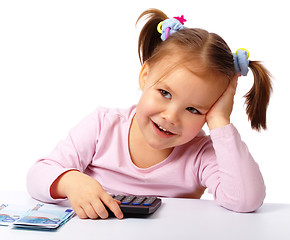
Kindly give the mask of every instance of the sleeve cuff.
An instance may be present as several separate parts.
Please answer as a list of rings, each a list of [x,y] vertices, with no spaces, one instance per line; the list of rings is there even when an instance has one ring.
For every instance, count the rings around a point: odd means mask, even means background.
[[[62,174],[68,171],[72,170],[76,170],[78,169],[70,168],[59,168],[54,166],[46,165],[44,166],[46,167],[41,167],[42,164],[38,164],[40,165],[35,165],[29,170],[27,178],[27,185],[28,191],[32,197],[43,202],[50,203],[55,203],[60,202],[67,199],[55,199],[51,197],[50,192],[50,188],[53,182]],[[50,175],[47,175],[47,172],[50,172]]]
[[[210,135],[212,140],[216,139],[223,138],[235,135],[236,133],[237,135],[237,130],[233,124],[231,123],[227,125],[220,128],[217,128],[210,131]]]

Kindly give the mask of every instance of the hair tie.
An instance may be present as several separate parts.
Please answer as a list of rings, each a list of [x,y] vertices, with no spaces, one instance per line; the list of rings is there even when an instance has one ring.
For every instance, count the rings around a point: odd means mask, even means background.
[[[248,70],[249,64],[249,59],[248,61],[249,56],[249,52],[247,49],[243,48],[239,48],[236,52],[237,53],[233,53],[233,57],[235,69],[238,74],[243,76],[247,76],[249,69]]]
[[[161,34],[161,38],[163,41],[165,40],[171,35],[175,33],[180,30],[184,29],[185,27],[183,26],[185,21],[187,21],[182,14],[181,17],[174,17],[170,19],[167,19],[161,22],[157,25],[157,31]]]

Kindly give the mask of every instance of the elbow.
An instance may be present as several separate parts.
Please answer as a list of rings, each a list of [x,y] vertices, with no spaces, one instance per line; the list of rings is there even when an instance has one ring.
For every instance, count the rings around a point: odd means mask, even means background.
[[[33,167],[30,169],[29,170],[27,174],[26,183],[27,190],[31,197],[35,198],[35,199],[39,200],[38,194],[36,193],[38,192],[37,189],[37,182],[38,182],[35,178],[35,172]]]
[[[227,196],[223,194],[223,197],[220,196],[219,199],[221,201],[218,201],[219,205],[220,205],[225,208],[232,211],[242,213],[248,213],[253,212],[260,208],[262,205],[264,201],[266,195],[265,186],[264,186],[262,187],[261,187],[255,191],[247,191],[243,193],[237,195]]]
[[[27,175],[27,190],[28,192],[33,198],[43,202],[50,203],[55,203],[65,200],[63,199],[55,199],[51,197],[51,191],[50,191],[52,183],[62,174],[66,171],[71,170],[69,169],[57,167],[52,166],[43,162],[38,162],[38,163],[31,167],[28,172]]]
[[[47,169],[45,168],[41,168],[40,164],[36,164],[30,168],[27,174],[26,183],[27,190],[31,197],[37,200],[44,202],[49,202],[49,191],[48,193],[49,185],[43,180],[45,180],[45,176],[47,176]]]
[[[243,201],[243,202],[240,203],[237,212],[246,213],[253,212],[260,208],[262,205],[264,201],[266,195],[265,191],[265,187],[262,191],[262,188],[259,193],[253,194],[249,194],[249,196],[245,197]]]

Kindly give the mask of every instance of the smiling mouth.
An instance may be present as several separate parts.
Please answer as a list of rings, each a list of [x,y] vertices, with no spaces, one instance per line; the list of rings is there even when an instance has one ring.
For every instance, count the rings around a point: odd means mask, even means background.
[[[162,132],[168,135],[173,135],[175,134],[171,132],[162,127],[154,122],[153,122],[157,129],[158,129]]]

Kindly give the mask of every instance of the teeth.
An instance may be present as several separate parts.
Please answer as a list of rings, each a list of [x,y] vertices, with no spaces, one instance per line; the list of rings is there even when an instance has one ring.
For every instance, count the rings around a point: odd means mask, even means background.
[[[166,132],[168,131],[164,128],[158,125],[159,128],[164,131]]]
[[[173,134],[173,133],[166,129],[156,123],[154,123],[157,128],[160,128],[158,129],[164,132],[164,133],[169,135]]]

